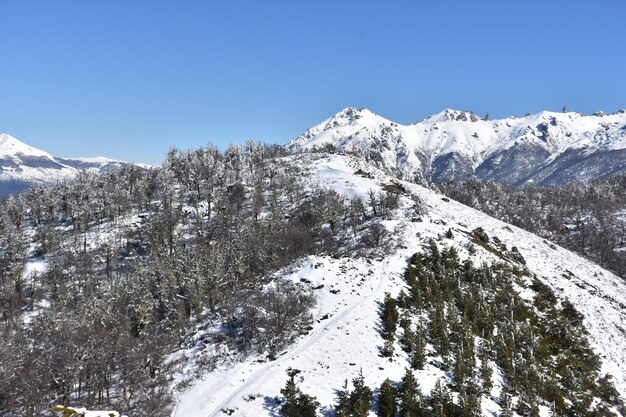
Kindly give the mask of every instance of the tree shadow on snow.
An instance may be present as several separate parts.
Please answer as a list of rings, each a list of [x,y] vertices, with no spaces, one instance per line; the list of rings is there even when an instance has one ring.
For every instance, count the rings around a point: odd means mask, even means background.
[[[280,405],[278,401],[277,401],[275,397],[264,396],[263,399],[263,408],[268,411],[270,416],[273,417],[280,417]]]
[[[334,417],[336,414],[335,410],[333,406],[323,406],[319,408],[318,411],[321,412],[324,417]]]

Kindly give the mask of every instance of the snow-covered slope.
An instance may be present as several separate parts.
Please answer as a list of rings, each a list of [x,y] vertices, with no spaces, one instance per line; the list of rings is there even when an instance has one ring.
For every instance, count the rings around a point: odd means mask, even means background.
[[[385,291],[395,295],[405,286],[402,276],[407,260],[413,253],[421,251],[425,241],[430,237],[457,249],[461,258],[471,258],[475,263],[501,261],[494,253],[479,247],[473,254],[468,251],[469,233],[480,226],[490,237],[497,237],[508,247],[516,246],[525,259],[528,271],[553,289],[558,297],[570,300],[583,315],[590,343],[602,361],[602,371],[614,375],[616,388],[626,396],[626,286],[622,280],[585,259],[529,233],[450,200],[428,189],[409,183],[399,183],[406,191],[394,218],[382,221],[391,242],[387,252],[372,259],[353,255],[349,257],[311,256],[276,274],[312,286],[318,298],[312,329],[273,361],[262,355],[250,357],[242,362],[226,360],[198,380],[192,380],[190,388],[180,394],[174,416],[201,417],[228,415],[239,416],[278,416],[275,398],[285,383],[288,369],[297,369],[299,384],[304,392],[317,397],[324,415],[331,415],[337,389],[362,371],[367,385],[377,388],[386,377],[399,382],[407,363],[406,353],[401,350],[391,359],[381,357],[380,307]],[[349,197],[359,197],[366,201],[370,191],[379,192],[393,181],[391,177],[373,168],[362,160],[351,156],[303,153],[289,157],[303,169],[311,184],[321,184]],[[204,355],[211,355],[219,345],[206,344],[200,328],[197,342],[178,354],[190,362],[178,379],[193,378],[194,362]],[[415,374],[423,392],[429,392],[444,371],[430,364]],[[420,196],[428,213],[416,222],[411,195]],[[496,415],[500,409],[492,397],[482,401],[483,415]],[[441,238],[449,228],[455,231],[452,238]],[[548,415],[548,409],[542,406],[542,415]]]
[[[295,151],[330,145],[345,151],[359,153],[380,167],[406,178],[438,182],[446,180],[462,180],[474,177],[516,184],[535,182],[543,184],[556,184],[602,177],[626,171],[626,111],[608,115],[601,113],[586,115],[571,112],[559,113],[545,111],[537,114],[496,120],[480,117],[468,112],[447,109],[420,122],[407,126],[398,124],[377,115],[366,109],[347,108],[302,134],[288,144],[287,148]]]
[[[55,157],[44,151],[32,147],[7,134],[0,134],[0,197],[9,195],[20,191],[34,184],[50,184],[75,175],[81,170],[100,172],[124,166],[126,162],[113,160],[101,157],[93,158],[61,158]]]

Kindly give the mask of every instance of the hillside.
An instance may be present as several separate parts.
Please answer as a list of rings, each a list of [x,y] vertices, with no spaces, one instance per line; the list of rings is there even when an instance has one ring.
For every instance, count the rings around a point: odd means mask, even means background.
[[[488,415],[525,414],[525,406],[542,416],[553,410],[560,415],[618,415],[626,391],[625,362],[626,286],[620,278],[558,246],[414,184],[400,181],[358,157],[317,152],[287,155],[282,148],[249,143],[244,147],[231,146],[223,153],[213,147],[189,151],[172,151],[161,167],[148,170],[130,168],[99,174],[84,172],[74,180],[0,201],[0,255],[1,283],[0,410],[6,416],[44,416],[51,404],[115,410],[129,416],[162,416],[279,415],[281,390],[291,374],[298,388],[319,400],[318,414],[332,416],[345,380],[357,380],[361,369],[364,383],[375,390],[388,377],[392,386],[405,389],[408,376],[417,378],[420,388],[413,393],[426,414],[434,410],[436,397],[452,415]],[[482,377],[491,369],[490,384]]]
[[[597,113],[593,115],[584,115],[572,112],[558,113],[545,111],[538,114],[494,120],[467,112],[447,109],[412,125],[401,125],[377,115],[366,109],[347,108],[305,132],[286,145],[292,151],[332,146],[343,151],[362,155],[378,167],[411,181],[439,183],[448,180],[457,182],[473,178],[517,185],[532,183],[542,185],[555,185],[606,177],[626,171],[626,112],[622,110],[613,114]]]
[[[511,266],[524,268],[526,274],[543,282],[562,300],[570,300],[583,315],[591,345],[602,361],[602,372],[613,374],[616,386],[623,397],[626,392],[626,380],[623,365],[626,355],[623,345],[626,316],[626,287],[621,279],[570,252],[514,227],[507,225],[416,185],[401,183],[408,195],[401,198],[400,208],[394,216],[382,222],[388,232],[386,250],[373,258],[347,253],[340,259],[326,256],[309,257],[277,274],[317,289],[318,303],[313,312],[314,322],[310,331],[272,361],[256,355],[236,365],[226,362],[204,376],[180,397],[174,416],[216,416],[220,415],[247,416],[275,415],[279,406],[275,401],[287,379],[289,370],[297,369],[302,391],[317,397],[323,410],[330,410],[335,405],[337,390],[362,370],[367,386],[378,387],[386,377],[398,383],[410,361],[397,343],[392,359],[381,355],[383,343],[380,332],[380,309],[386,293],[396,296],[408,288],[403,278],[408,259],[415,253],[423,253],[425,242],[432,238],[445,248],[455,247],[462,259],[469,258],[475,265],[502,261],[503,257],[494,247],[478,245],[472,231],[480,226],[501,247],[517,247],[526,262],[525,267],[510,259],[503,259]],[[370,169],[365,177],[354,173],[368,168],[363,163],[349,157],[323,155],[295,157],[299,165],[307,167],[312,181],[316,181],[347,196],[368,200],[368,191],[380,192],[392,179]],[[414,372],[424,394],[430,393],[438,379],[451,383],[450,372],[442,371],[434,353],[423,370]],[[500,412],[497,388],[481,402],[483,416]],[[185,356],[196,359],[204,352],[215,352],[217,347],[200,343],[185,350]],[[420,196],[427,212],[419,222],[415,222],[414,203],[409,194]],[[515,286],[521,297],[532,298],[532,290]],[[496,376],[496,387],[504,382]],[[452,238],[443,237],[452,229]],[[545,404],[541,415],[549,411]]]

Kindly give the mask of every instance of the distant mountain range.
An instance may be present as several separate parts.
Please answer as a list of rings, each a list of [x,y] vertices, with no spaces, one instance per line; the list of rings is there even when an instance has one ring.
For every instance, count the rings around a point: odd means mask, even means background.
[[[99,157],[91,158],[61,158],[53,156],[46,152],[32,147],[7,134],[0,134],[0,197],[5,197],[20,191],[34,184],[53,184],[61,180],[72,177],[82,170],[101,172],[130,165],[126,162]]]
[[[571,112],[542,112],[538,114],[494,120],[465,111],[447,109],[414,124],[402,125],[382,117],[368,110],[349,107],[304,132],[285,146],[289,151],[298,152],[319,148],[330,147],[341,151],[360,155],[372,164],[400,178],[424,184],[473,179],[500,182],[519,186],[531,183],[542,185],[557,185],[626,173],[626,109],[610,114],[598,113],[587,115]],[[0,134],[0,197],[20,191],[33,184],[49,184],[74,175],[81,170],[100,172],[127,165],[127,162],[101,158],[60,158],[30,146],[7,134]]]
[[[343,151],[362,155],[374,164],[405,179],[426,182],[461,181],[473,178],[519,185],[534,183],[541,185],[554,185],[605,177],[626,172],[626,109],[611,114],[597,113],[589,116],[571,112],[542,112],[538,114],[494,120],[468,112],[448,109],[414,124],[402,125],[381,117],[366,109],[346,108],[318,125],[306,131],[288,144],[287,149],[298,151],[319,147],[331,146]]]

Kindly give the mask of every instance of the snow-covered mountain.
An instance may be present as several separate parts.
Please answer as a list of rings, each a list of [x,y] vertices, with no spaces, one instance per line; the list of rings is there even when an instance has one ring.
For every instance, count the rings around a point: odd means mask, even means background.
[[[436,383],[448,387],[453,406],[478,401],[472,416],[527,416],[525,401],[534,403],[536,415],[590,415],[617,416],[626,393],[626,285],[622,279],[564,248],[449,199],[435,191],[397,178],[356,155],[307,151],[232,167],[206,151],[173,154],[173,163],[149,172],[120,171],[95,178],[102,181],[47,188],[27,199],[1,201],[6,220],[2,254],[7,300],[27,300],[12,303],[12,326],[29,337],[3,338],[5,370],[0,381],[8,397],[29,400],[20,404],[0,403],[3,415],[18,416],[33,403],[48,413],[50,399],[70,398],[71,406],[116,410],[130,416],[279,416],[281,390],[289,375],[295,375],[298,387],[320,403],[316,415],[332,416],[342,385],[362,373],[365,384],[375,390],[387,377],[398,388],[407,372],[419,381],[419,396],[429,403]],[[37,382],[50,373],[65,378],[67,396]],[[400,320],[388,336],[382,313],[389,298]],[[277,249],[282,261],[248,276],[244,271],[275,261]],[[110,396],[89,395],[108,382]],[[363,416],[373,417],[379,404],[375,400]],[[413,361],[419,345],[424,353],[419,366]],[[41,360],[33,361],[30,346],[37,346]],[[492,371],[488,378],[483,377],[483,367]]]
[[[412,125],[400,125],[364,109],[346,108],[318,125],[306,131],[288,144],[286,148],[295,151],[331,145],[343,151],[361,154],[374,164],[409,180],[440,182],[447,180],[457,181],[474,178],[520,185],[532,182],[544,185],[559,184],[605,177],[626,171],[626,109],[613,114],[597,113],[591,116],[570,112],[557,113],[545,111],[538,114],[494,120],[468,112],[447,109]]]
[[[395,297],[401,290],[408,291],[403,276],[407,261],[414,253],[423,251],[423,244],[431,238],[446,247],[454,247],[462,259],[470,259],[475,265],[502,261],[514,267],[521,267],[519,261],[505,256],[494,246],[478,245],[476,253],[469,249],[476,241],[471,232],[480,227],[500,248],[515,247],[525,260],[524,270],[548,286],[560,300],[569,300],[583,316],[591,346],[602,361],[602,371],[613,375],[616,389],[626,396],[626,335],[626,286],[620,278],[573,253],[550,243],[534,235],[443,197],[436,192],[408,182],[399,182],[352,155],[304,154],[292,156],[294,164],[300,167],[311,185],[317,184],[334,190],[347,198],[359,198],[367,202],[369,196],[384,192],[392,184],[402,192],[399,209],[393,217],[382,222],[390,240],[394,242],[383,255],[377,257],[357,256],[311,256],[277,273],[276,277],[286,278],[314,289],[318,300],[313,313],[314,323],[307,333],[274,359],[255,354],[243,361],[231,359],[227,349],[218,342],[208,342],[221,330],[199,325],[194,342],[177,354],[188,361],[177,382],[190,377],[190,387],[181,393],[173,416],[275,416],[279,407],[276,401],[289,373],[297,372],[297,379],[303,391],[318,398],[323,415],[332,415],[338,389],[361,371],[368,386],[377,388],[386,377],[398,383],[409,364],[410,358],[398,345],[390,358],[380,354],[383,346],[380,325],[381,305],[387,292]],[[436,361],[431,361],[424,369],[413,371],[425,396],[431,391],[437,380],[450,381],[449,376]],[[495,389],[483,397],[481,415],[500,415],[503,376],[497,371]],[[209,361],[217,363],[216,368],[196,379],[197,364]],[[422,200],[426,214],[417,219],[413,213],[414,195]],[[533,300],[533,292],[525,283],[515,287],[525,299]],[[542,416],[549,415],[549,406],[544,405],[539,408]],[[380,120],[369,114],[364,122]]]
[[[0,198],[20,191],[34,184],[53,184],[63,179],[72,177],[82,170],[102,172],[129,164],[123,161],[113,160],[101,157],[91,158],[61,158],[53,156],[46,152],[30,146],[7,134],[0,134]]]

